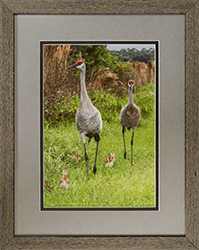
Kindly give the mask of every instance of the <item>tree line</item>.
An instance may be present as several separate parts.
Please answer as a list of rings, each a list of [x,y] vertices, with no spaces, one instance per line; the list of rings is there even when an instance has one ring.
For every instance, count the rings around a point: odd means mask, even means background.
[[[136,61],[143,62],[147,63],[149,60],[154,61],[154,49],[152,48],[148,49],[148,50],[144,48],[140,51],[135,48],[130,49],[131,48],[126,49],[122,49],[119,51],[114,50],[110,51],[111,55],[119,57],[117,58],[123,62],[131,61],[130,62]]]

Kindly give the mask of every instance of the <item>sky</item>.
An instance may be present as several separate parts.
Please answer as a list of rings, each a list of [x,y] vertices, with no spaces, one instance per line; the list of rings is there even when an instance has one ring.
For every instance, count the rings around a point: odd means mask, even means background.
[[[124,49],[131,48],[136,48],[138,50],[142,50],[142,48],[146,48],[147,50],[151,48],[155,49],[155,45],[151,44],[139,44],[141,45],[137,44],[111,44],[113,45],[109,44],[107,45],[107,49],[112,50],[120,50],[124,48]]]

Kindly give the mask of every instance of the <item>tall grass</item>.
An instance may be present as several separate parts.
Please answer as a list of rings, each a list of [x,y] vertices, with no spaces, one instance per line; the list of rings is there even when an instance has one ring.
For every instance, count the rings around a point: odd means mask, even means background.
[[[135,132],[134,141],[134,165],[131,166],[130,161],[131,149],[130,144],[132,132],[125,132],[127,149],[127,160],[123,158],[124,151],[123,147],[122,128],[119,119],[119,113],[121,109],[128,101],[127,93],[120,97],[102,92],[94,92],[90,97],[95,106],[100,110],[103,120],[103,128],[99,145],[97,164],[97,175],[92,173],[94,163],[96,144],[93,138],[89,144],[86,141],[87,152],[89,159],[89,180],[87,177],[83,146],[80,135],[74,122],[74,116],[80,101],[78,96],[71,96],[70,102],[60,103],[59,116],[63,118],[61,122],[57,122],[57,126],[53,126],[45,121],[44,138],[44,178],[53,189],[50,193],[46,189],[44,195],[45,207],[151,207],[155,206],[155,143],[154,88],[154,83],[149,85],[141,86],[136,95],[133,95],[134,101],[141,109],[142,118]],[[63,169],[67,169],[70,182],[68,190],[63,192],[59,185],[59,181]],[[113,150],[116,155],[116,160],[114,166],[110,168],[105,167],[103,159],[108,156]]]

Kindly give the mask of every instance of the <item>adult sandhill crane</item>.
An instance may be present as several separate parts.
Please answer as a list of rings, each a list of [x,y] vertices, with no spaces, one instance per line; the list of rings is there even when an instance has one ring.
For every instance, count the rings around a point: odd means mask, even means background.
[[[100,134],[102,130],[102,120],[101,115],[99,111],[91,102],[88,96],[85,83],[86,66],[84,62],[80,60],[75,63],[75,64],[68,67],[67,69],[72,68],[72,67],[77,68],[80,72],[81,95],[81,100],[80,105],[76,113],[75,121],[83,142],[86,162],[87,174],[88,176],[88,156],[86,152],[85,139],[85,135],[88,139],[88,142],[90,142],[91,138],[94,137],[97,144],[95,157],[95,161],[93,171],[94,175],[95,174],[97,170],[96,165],[98,149],[98,147],[100,139]]]
[[[130,130],[132,127],[133,133],[132,132],[131,148],[131,164],[133,164],[133,143],[134,133],[137,126],[141,118],[141,114],[140,109],[138,106],[133,103],[132,92],[134,84],[134,82],[133,80],[129,80],[128,85],[128,94],[129,96],[128,103],[121,109],[120,116],[119,118],[123,128],[122,129],[124,145],[124,159],[126,159],[126,149],[124,131],[125,133],[126,128]]]

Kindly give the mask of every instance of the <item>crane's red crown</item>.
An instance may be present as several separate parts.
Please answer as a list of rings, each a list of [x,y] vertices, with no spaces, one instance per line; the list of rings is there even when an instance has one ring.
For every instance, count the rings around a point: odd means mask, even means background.
[[[135,82],[133,80],[129,80],[129,84],[133,84]]]
[[[82,60],[78,60],[77,62],[76,60],[76,63],[78,66],[82,64],[84,62]]]

